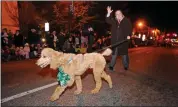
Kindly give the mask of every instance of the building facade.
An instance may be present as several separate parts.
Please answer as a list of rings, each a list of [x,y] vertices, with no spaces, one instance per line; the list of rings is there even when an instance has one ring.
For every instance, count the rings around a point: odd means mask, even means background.
[[[18,19],[18,10],[17,1],[1,1],[1,10],[2,8],[1,12],[2,10],[1,22],[2,20],[1,25],[1,29],[7,28],[7,30],[11,30],[13,33],[17,30],[19,30]]]

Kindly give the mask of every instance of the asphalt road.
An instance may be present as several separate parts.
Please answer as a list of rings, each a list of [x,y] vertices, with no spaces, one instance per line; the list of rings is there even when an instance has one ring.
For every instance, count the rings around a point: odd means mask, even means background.
[[[129,49],[130,63],[130,69],[125,73],[118,73],[123,69],[120,56],[118,59],[116,68],[116,72],[106,72],[111,75],[113,82],[113,87],[114,88],[110,89],[107,83],[103,80],[103,85],[99,93],[94,95],[90,94],[90,91],[95,87],[95,83],[91,71],[88,71],[86,75],[82,78],[83,86],[83,90],[82,94],[78,95],[72,95],[76,88],[75,85],[64,92],[60,98],[60,99],[54,102],[50,102],[49,99],[53,92],[56,86],[51,87],[28,95],[3,103],[2,102],[2,106],[65,106],[127,106],[174,106],[178,105],[178,48],[172,48],[150,47],[144,47],[140,48]],[[42,70],[35,65],[36,60],[27,60],[23,61],[15,61],[1,64],[2,69],[1,74],[1,99],[32,89],[46,85],[51,83],[56,82],[56,71],[51,70],[47,68]]]

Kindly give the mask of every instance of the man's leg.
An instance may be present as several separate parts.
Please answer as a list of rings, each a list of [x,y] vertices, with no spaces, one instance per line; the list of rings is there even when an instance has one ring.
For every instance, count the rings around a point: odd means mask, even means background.
[[[109,67],[109,68],[112,72],[116,63],[117,57],[117,55],[118,51],[117,53],[118,49],[116,48],[114,56],[113,54],[112,57]]]
[[[126,55],[122,55],[122,62],[125,70],[128,70],[129,66],[129,57],[127,53]]]

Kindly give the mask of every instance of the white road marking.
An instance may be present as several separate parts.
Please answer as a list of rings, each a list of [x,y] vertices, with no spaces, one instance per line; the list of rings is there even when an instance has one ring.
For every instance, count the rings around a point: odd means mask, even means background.
[[[54,86],[58,84],[58,82],[56,82],[43,86],[30,90],[17,94],[6,98],[3,98],[1,101],[1,103],[4,103],[14,99],[19,98],[26,95],[39,91],[50,87]]]

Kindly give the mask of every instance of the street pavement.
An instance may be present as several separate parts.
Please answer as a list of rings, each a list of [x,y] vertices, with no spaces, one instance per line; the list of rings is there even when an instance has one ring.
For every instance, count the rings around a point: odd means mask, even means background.
[[[111,72],[107,71],[108,74],[111,75],[113,83],[113,87],[114,88],[110,89],[107,83],[103,80],[103,85],[99,93],[94,95],[89,93],[95,86],[94,78],[90,70],[84,75],[82,79],[83,85],[83,92],[79,95],[75,95],[73,94],[76,88],[75,85],[65,91],[60,98],[60,99],[54,102],[50,102],[49,99],[57,86],[53,86],[48,88],[34,93],[2,103],[2,106],[177,106],[178,104],[178,48],[149,47],[137,47],[129,50],[130,64],[129,70],[125,73],[120,73],[123,69],[120,56],[119,58],[118,56],[117,63],[115,68],[115,72]],[[42,70],[41,68],[35,65],[36,59],[32,59],[34,60],[14,61],[0,64],[2,68],[1,75],[1,99],[2,99],[36,88],[49,84],[56,82],[56,71],[46,68]],[[110,58],[106,58],[107,60]]]

